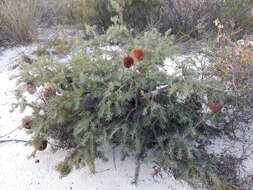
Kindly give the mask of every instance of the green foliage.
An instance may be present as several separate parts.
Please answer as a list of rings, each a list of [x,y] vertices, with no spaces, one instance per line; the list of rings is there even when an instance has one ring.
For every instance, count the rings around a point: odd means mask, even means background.
[[[202,147],[210,137],[219,133],[215,123],[207,124],[208,119],[218,120],[222,113],[204,112],[200,107],[196,107],[196,101],[203,105],[207,105],[209,100],[221,99],[227,104],[227,95],[218,81],[211,77],[203,77],[200,81],[198,72],[189,65],[179,65],[178,70],[181,74],[180,76],[168,75],[162,67],[164,59],[171,54],[173,50],[172,37],[169,31],[164,34],[159,33],[156,29],[146,32],[142,37],[136,38],[124,26],[114,25],[103,35],[97,35],[89,28],[87,40],[80,42],[81,46],[80,52],[73,54],[72,59],[66,62],[60,62],[48,57],[44,57],[31,64],[24,63],[20,65],[17,77],[19,86],[16,93],[19,102],[16,106],[23,108],[27,106],[33,108],[32,118],[34,118],[31,131],[35,140],[42,137],[48,139],[52,138],[58,142],[58,147],[71,148],[69,154],[57,168],[65,177],[74,165],[79,166],[84,161],[90,168],[92,172],[96,171],[94,162],[97,158],[105,160],[103,152],[105,146],[119,146],[124,155],[136,154],[138,161],[148,152],[152,152],[155,160],[164,168],[169,168],[175,176],[187,179],[191,178],[214,179],[215,169],[212,160]],[[130,55],[133,48],[138,48],[144,50],[144,59],[139,62],[135,62],[131,68],[125,68],[122,62],[123,58]],[[38,101],[29,104],[24,96],[22,84],[26,85],[28,81],[38,88]],[[44,98],[48,88],[55,88],[57,93],[49,98]]]

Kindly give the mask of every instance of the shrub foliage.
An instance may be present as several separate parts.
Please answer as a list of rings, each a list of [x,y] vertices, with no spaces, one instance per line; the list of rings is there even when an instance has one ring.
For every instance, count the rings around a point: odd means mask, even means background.
[[[39,148],[42,141],[45,149],[45,139],[58,148],[70,148],[68,155],[57,167],[63,177],[67,175],[74,166],[81,167],[84,162],[88,164],[92,172],[96,172],[94,161],[98,158],[105,159],[104,154],[105,147],[119,146],[124,157],[134,153],[139,161],[148,153],[152,153],[152,157],[161,167],[171,170],[176,177],[187,178],[200,178],[206,180],[216,180],[215,171],[215,160],[205,152],[204,146],[210,137],[219,134],[219,129],[216,124],[223,114],[221,110],[222,106],[227,104],[227,95],[217,79],[204,75],[200,78],[200,73],[194,69],[194,65],[178,65],[177,75],[168,75],[163,68],[165,58],[171,54],[173,50],[172,37],[169,32],[162,34],[155,29],[145,33],[142,37],[134,38],[130,31],[122,25],[114,25],[103,35],[95,35],[90,30],[85,33],[87,40],[81,42],[81,48],[79,52],[74,54],[70,60],[65,62],[60,62],[50,57],[44,57],[30,64],[26,63],[21,64],[17,75],[18,87],[16,91],[18,102],[15,106],[23,110],[27,107],[31,107],[33,112],[28,121],[32,137],[31,144]],[[37,90],[36,94],[37,100],[33,102],[26,100],[26,85],[33,85]],[[207,106],[213,109],[217,106],[214,113]],[[205,122],[209,119],[213,122]]]

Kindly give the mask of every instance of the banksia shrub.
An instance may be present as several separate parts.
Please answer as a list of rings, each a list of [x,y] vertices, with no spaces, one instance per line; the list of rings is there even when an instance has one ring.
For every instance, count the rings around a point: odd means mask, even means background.
[[[19,84],[29,80],[34,81],[37,87],[43,87],[43,97],[51,101],[39,101],[28,104],[22,93],[21,89],[17,88],[17,106],[23,108],[27,106],[33,108],[32,144],[39,150],[43,150],[47,144],[45,140],[41,145],[41,139],[53,139],[56,144],[56,148],[70,148],[69,152],[66,158],[57,166],[57,170],[64,176],[70,172],[73,166],[82,167],[84,162],[89,166],[92,172],[96,172],[95,159],[105,159],[103,152],[105,147],[117,146],[122,148],[123,155],[136,154],[138,160],[143,158],[149,151],[154,159],[164,169],[170,168],[176,177],[189,178],[213,179],[215,175],[215,166],[208,154],[202,148],[211,136],[217,135],[217,130],[213,130],[216,123],[212,122],[208,124],[203,118],[210,118],[209,113],[203,112],[201,108],[214,98],[222,96],[225,103],[229,95],[223,91],[219,81],[212,77],[199,79],[199,74],[183,64],[178,69],[180,76],[169,76],[163,68],[163,63],[166,57],[170,55],[173,49],[172,42],[173,38],[169,32],[162,34],[155,29],[147,32],[137,39],[127,30],[118,32],[119,26],[113,26],[103,35],[98,35],[78,43],[82,45],[82,51],[73,55],[73,58],[65,63],[59,62],[53,58],[38,60],[31,65],[25,64],[20,65],[17,77]],[[125,37],[119,46],[111,46],[112,41],[120,39],[118,35]],[[125,56],[132,53],[140,63],[134,64],[133,58]],[[60,95],[54,95],[59,91]],[[217,113],[214,117],[220,117]]]

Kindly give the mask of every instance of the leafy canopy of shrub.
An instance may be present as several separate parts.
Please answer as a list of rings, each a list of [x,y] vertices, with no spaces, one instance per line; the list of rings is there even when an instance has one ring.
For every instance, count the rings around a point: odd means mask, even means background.
[[[96,171],[94,162],[96,158],[105,159],[103,153],[104,147],[119,146],[124,156],[135,154],[138,160],[142,159],[148,152],[152,152],[154,160],[164,168],[171,170],[175,176],[188,179],[193,177],[205,180],[215,180],[215,169],[213,160],[202,148],[209,138],[219,132],[214,122],[208,125],[205,121],[211,118],[216,122],[222,113],[203,112],[209,101],[220,100],[226,104],[227,96],[219,82],[211,77],[199,77],[199,73],[189,65],[181,65],[178,69],[179,75],[167,75],[162,66],[165,58],[170,55],[173,49],[171,32],[161,34],[155,29],[145,33],[142,37],[136,39],[124,26],[114,25],[103,35],[96,35],[91,31],[87,31],[87,40],[81,42],[81,50],[73,55],[72,59],[66,62],[59,62],[51,58],[42,58],[31,64],[25,63],[20,65],[16,94],[19,101],[16,106],[24,110],[27,106],[33,108],[31,130],[33,136],[31,141],[37,148],[41,139],[54,140],[58,148],[70,148],[68,156],[57,167],[63,176],[67,175],[75,165],[78,167],[83,166],[83,162],[88,164],[92,172]],[[37,90],[38,101],[29,103],[24,95],[24,85],[33,85]],[[121,63],[129,60],[129,64]],[[135,58],[133,63],[131,56]],[[136,177],[138,177],[138,166]],[[112,47],[111,44],[118,44]]]

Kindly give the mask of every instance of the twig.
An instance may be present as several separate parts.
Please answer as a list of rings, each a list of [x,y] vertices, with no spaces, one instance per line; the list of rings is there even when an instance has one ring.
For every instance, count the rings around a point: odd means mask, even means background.
[[[21,127],[18,127],[13,130],[2,136],[0,136],[0,138],[6,137],[7,136],[11,134],[16,131],[16,130],[20,128]]]
[[[110,171],[110,169],[106,169],[104,170],[95,172],[97,173],[101,173],[105,172]]]
[[[115,147],[113,147],[113,162],[115,170],[117,170],[116,164],[115,153]]]
[[[238,189],[240,188],[235,185],[231,184],[227,182],[224,183],[229,186],[229,187],[234,189]]]
[[[26,143],[30,141],[21,140],[15,139],[11,139],[9,140],[0,140],[0,143],[15,142],[18,143],[18,142],[22,142]]]
[[[140,172],[141,162],[143,161],[144,157],[143,157],[145,152],[145,148],[143,147],[142,147],[139,154],[137,156],[135,172],[134,178],[131,183],[132,184],[137,185],[138,183],[139,176]]]

